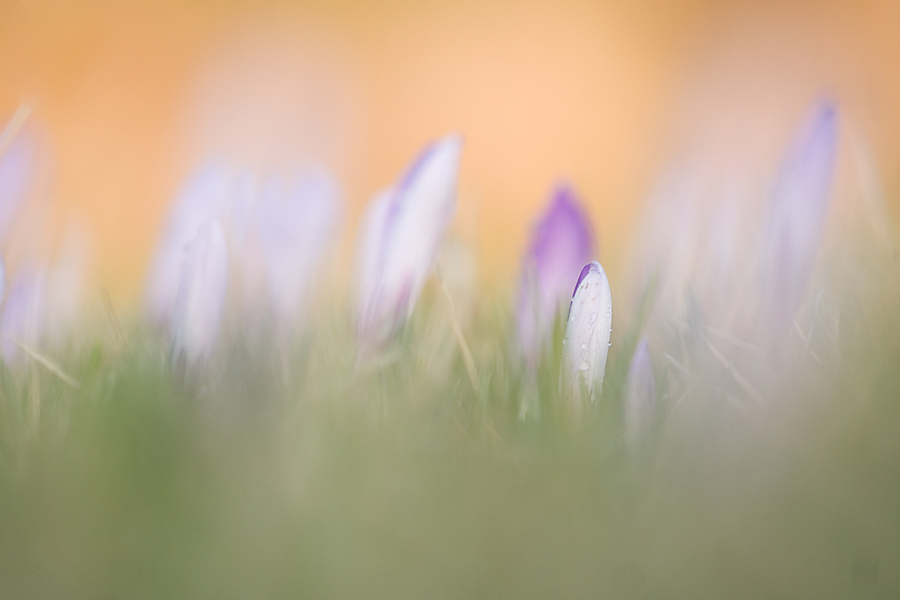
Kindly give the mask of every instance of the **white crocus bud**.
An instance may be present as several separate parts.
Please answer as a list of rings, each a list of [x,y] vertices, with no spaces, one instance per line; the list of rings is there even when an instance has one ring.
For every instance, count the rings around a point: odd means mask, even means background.
[[[173,312],[171,333],[173,360],[177,363],[195,364],[209,357],[218,336],[227,292],[228,270],[227,246],[222,228],[218,221],[212,221],[201,227],[188,249],[181,275]]]
[[[611,294],[607,277],[599,262],[593,261],[584,267],[576,284],[570,307],[564,343],[561,385],[563,394],[570,399],[574,413],[579,414],[584,404],[584,394],[592,403],[602,387],[611,333]]]
[[[455,212],[459,164],[462,141],[459,136],[450,135],[429,146],[420,156],[398,184],[375,198],[367,211],[361,231],[358,252],[359,301],[357,323],[357,331],[362,356],[386,346],[409,317],[434,264],[440,244]]]

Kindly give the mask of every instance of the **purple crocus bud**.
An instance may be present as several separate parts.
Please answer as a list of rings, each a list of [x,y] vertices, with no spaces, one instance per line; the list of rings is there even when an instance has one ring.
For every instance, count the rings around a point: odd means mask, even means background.
[[[530,248],[525,256],[519,290],[517,308],[517,330],[519,347],[530,369],[536,368],[545,347],[551,337],[557,314],[571,298],[571,283],[576,280],[581,269],[594,255],[594,235],[588,218],[571,187],[562,184],[555,190],[549,207],[535,228]]]
[[[583,405],[582,392],[585,391],[592,403],[602,387],[611,333],[611,295],[607,276],[599,262],[594,261],[583,267],[576,284],[569,312],[564,343],[561,381],[563,394],[570,396],[574,412],[579,413]]]
[[[656,406],[656,388],[647,339],[645,335],[639,342],[634,352],[627,376],[625,388],[624,421],[624,433],[626,444],[633,449],[637,448],[651,426]]]
[[[6,291],[7,277],[7,271],[5,262],[0,256],[0,304],[5,296]]]
[[[22,130],[23,123],[28,113],[27,109],[20,109],[0,134],[0,244],[6,239],[12,225],[24,202],[31,192],[34,184],[35,172],[35,165],[37,158],[37,142],[28,130]]]
[[[195,238],[188,247],[174,306],[171,331],[173,356],[177,362],[195,364],[210,355],[218,335],[227,291],[228,271],[227,246],[222,228],[218,221],[211,221],[200,228]]]
[[[10,365],[18,358],[20,351],[16,341],[33,347],[37,345],[41,329],[41,318],[44,311],[44,273],[40,270],[26,270],[16,277],[3,306],[2,316],[0,316],[0,351],[5,362]]]
[[[775,187],[769,210],[765,234],[764,265],[769,297],[769,315],[781,329],[786,329],[792,320],[806,290],[818,250],[829,209],[837,142],[837,118],[835,108],[828,103],[817,108],[809,124],[785,159]]]
[[[357,330],[362,352],[381,348],[390,341],[411,313],[423,286],[433,267],[441,241],[455,212],[457,184],[462,138],[451,134],[427,147],[395,187],[375,197],[365,215],[358,251],[359,277],[359,300]]]
[[[219,218],[229,207],[233,190],[233,180],[231,172],[221,164],[209,163],[195,173],[179,194],[172,209],[151,265],[146,290],[146,306],[151,317],[159,326],[168,323],[171,317],[182,275],[187,249],[203,226],[211,220]]]
[[[260,199],[257,211],[257,224],[268,290],[276,322],[288,327],[296,326],[303,319],[329,244],[334,238],[340,218],[341,208],[337,184],[327,171],[320,169],[308,169],[297,176],[286,186],[277,177],[270,180]]]

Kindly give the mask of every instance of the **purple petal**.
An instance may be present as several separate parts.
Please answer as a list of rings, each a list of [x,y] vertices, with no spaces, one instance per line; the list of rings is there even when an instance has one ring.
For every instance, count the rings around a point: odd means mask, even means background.
[[[563,184],[554,192],[551,204],[535,228],[532,243],[525,258],[520,282],[517,315],[517,327],[519,346],[528,363],[532,368],[536,365],[551,334],[557,314],[569,301],[572,295],[571,282],[575,279],[583,265],[592,259],[594,252],[594,237],[589,219],[579,204],[572,189]]]

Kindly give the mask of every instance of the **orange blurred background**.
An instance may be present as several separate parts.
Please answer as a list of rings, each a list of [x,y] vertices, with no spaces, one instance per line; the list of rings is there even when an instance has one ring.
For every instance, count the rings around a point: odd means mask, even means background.
[[[255,167],[269,168],[295,160],[320,160],[333,169],[343,184],[349,209],[345,248],[351,245],[360,210],[373,193],[396,178],[425,142],[450,130],[466,136],[457,233],[477,243],[482,281],[505,287],[517,278],[520,252],[553,183],[565,177],[581,192],[600,235],[601,258],[615,277],[646,196],[673,155],[686,147],[743,149],[756,154],[782,148],[811,103],[824,93],[837,100],[848,123],[869,141],[889,190],[897,188],[900,151],[900,5],[896,0],[810,2],[708,1],[462,1],[160,2],[7,0],[0,5],[0,119],[6,120],[25,101],[53,144],[56,223],[78,217],[92,234],[97,287],[106,286],[121,304],[137,300],[152,247],[172,197],[193,166],[212,153]]]

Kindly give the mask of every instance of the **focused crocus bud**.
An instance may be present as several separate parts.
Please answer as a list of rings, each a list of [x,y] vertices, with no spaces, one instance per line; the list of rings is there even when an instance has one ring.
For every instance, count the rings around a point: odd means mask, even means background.
[[[172,319],[171,333],[173,361],[180,364],[196,364],[209,356],[218,337],[227,292],[228,272],[227,246],[222,228],[218,221],[211,221],[200,228],[195,238],[188,247],[177,292]]]
[[[171,318],[179,288],[188,247],[196,237],[200,229],[211,220],[219,218],[229,208],[234,188],[233,176],[227,168],[217,163],[209,163],[196,172],[180,193],[172,209],[151,265],[147,282],[145,302],[150,316],[157,325],[166,325]]]
[[[633,355],[626,380],[624,412],[624,435],[626,443],[632,450],[637,450],[652,424],[656,407],[656,388],[648,344],[646,337],[642,337],[637,346]]]
[[[806,130],[801,134],[784,162],[772,196],[764,236],[763,260],[765,287],[769,295],[767,317],[773,319],[775,326],[783,331],[789,326],[805,294],[818,251],[829,209],[836,151],[837,133],[836,110],[831,104],[823,104],[817,108]]]
[[[303,321],[326,253],[337,232],[341,210],[338,187],[330,174],[321,169],[309,169],[296,177],[286,186],[283,181],[273,178],[265,188],[259,202],[256,219],[268,290],[276,322],[287,329],[294,329]]]
[[[561,382],[563,394],[569,397],[574,413],[579,413],[583,407],[585,394],[592,403],[602,387],[611,333],[611,294],[607,277],[599,262],[593,261],[583,268],[577,281],[571,303],[564,342]]]
[[[454,215],[462,138],[452,134],[427,147],[396,186],[376,196],[365,215],[358,248],[359,282],[359,299],[357,329],[362,354],[385,347],[409,317],[427,278],[432,270],[441,241]]]
[[[517,334],[519,347],[528,367],[532,370],[537,367],[545,347],[550,339],[557,316],[571,298],[571,285],[576,279],[583,266],[594,256],[594,237],[589,219],[580,205],[571,187],[563,184],[554,191],[550,206],[535,228],[530,248],[525,256],[519,288],[517,307]]]

